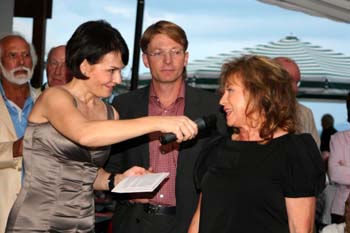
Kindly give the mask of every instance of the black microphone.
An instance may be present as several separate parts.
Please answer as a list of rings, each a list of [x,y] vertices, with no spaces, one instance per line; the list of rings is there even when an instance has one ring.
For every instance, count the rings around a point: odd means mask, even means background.
[[[211,115],[202,117],[197,119],[194,121],[196,124],[198,128],[198,132],[200,132],[206,129],[213,128],[216,126],[216,122],[217,120],[216,115],[212,114]],[[166,133],[160,136],[160,142],[162,145],[170,143],[176,141],[177,138],[175,134],[173,133]]]

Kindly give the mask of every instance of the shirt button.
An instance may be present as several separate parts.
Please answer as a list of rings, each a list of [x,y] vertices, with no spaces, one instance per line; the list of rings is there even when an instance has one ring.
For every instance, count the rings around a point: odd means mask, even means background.
[[[160,194],[160,198],[163,198],[165,196],[162,194]]]

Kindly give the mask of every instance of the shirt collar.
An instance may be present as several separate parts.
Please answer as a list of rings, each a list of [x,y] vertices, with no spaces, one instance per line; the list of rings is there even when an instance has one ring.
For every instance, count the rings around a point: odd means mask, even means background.
[[[185,83],[183,80],[181,84],[180,90],[176,99],[177,100],[183,98],[185,98]],[[150,95],[149,95],[150,97],[159,99],[158,95],[157,95],[156,91],[155,91],[153,86],[151,82],[150,89]]]

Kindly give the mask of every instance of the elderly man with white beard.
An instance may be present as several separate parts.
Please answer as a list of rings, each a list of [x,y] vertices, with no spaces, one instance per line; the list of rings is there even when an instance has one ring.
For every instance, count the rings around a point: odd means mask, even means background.
[[[22,36],[16,35],[8,35],[0,39],[0,232],[4,232],[9,212],[21,187],[22,153],[22,141],[27,124],[27,118],[32,108],[34,103],[40,92],[31,87],[29,82],[32,77],[34,68],[36,64],[37,58],[34,49]]]

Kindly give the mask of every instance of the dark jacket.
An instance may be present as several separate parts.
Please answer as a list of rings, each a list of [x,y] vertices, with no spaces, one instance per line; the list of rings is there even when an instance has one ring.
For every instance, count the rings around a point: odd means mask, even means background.
[[[219,104],[219,96],[215,94],[199,89],[191,87],[186,85],[185,96],[185,104],[184,115],[188,116],[192,120],[212,114],[217,114],[217,129],[213,130],[208,130],[199,134],[195,139],[181,143],[177,166],[176,189],[176,203],[177,233],[186,232],[198,203],[198,194],[195,188],[193,180],[193,169],[195,162],[202,147],[208,140],[211,136],[218,133],[226,133],[226,126],[223,113]],[[106,171],[122,172],[135,165],[149,168],[149,137],[146,135],[113,145],[111,156],[106,165]],[[141,89],[117,96],[113,101],[113,105],[119,113],[121,119],[125,119],[136,118],[148,115],[149,86]],[[116,211],[123,209],[117,206]],[[111,223],[116,227],[116,222]],[[124,198],[121,194],[118,198]],[[124,229],[123,232],[131,232]]]

